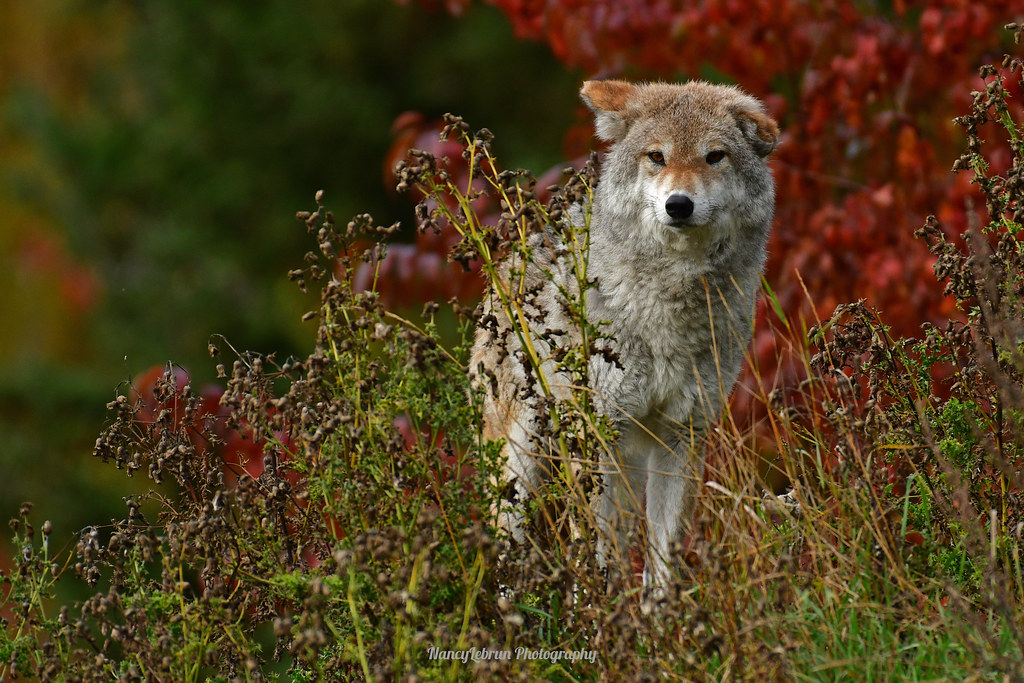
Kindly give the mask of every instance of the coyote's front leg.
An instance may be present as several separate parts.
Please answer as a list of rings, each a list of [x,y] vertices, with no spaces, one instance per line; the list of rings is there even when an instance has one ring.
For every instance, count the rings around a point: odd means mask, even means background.
[[[531,443],[525,429],[517,425],[511,425],[503,451],[503,465],[500,478],[492,483],[498,487],[499,495],[492,508],[492,514],[499,529],[505,532],[512,544],[521,545],[526,542],[527,514],[527,507],[529,499],[536,494],[545,478],[545,472],[524,445]]]
[[[649,539],[644,575],[644,586],[665,586],[673,576],[670,564],[672,545],[683,540],[685,529],[691,524],[697,498],[696,492],[702,481],[704,462],[701,441],[695,439],[693,444],[677,441],[674,448],[660,448],[651,452],[648,458],[646,496],[646,511]]]

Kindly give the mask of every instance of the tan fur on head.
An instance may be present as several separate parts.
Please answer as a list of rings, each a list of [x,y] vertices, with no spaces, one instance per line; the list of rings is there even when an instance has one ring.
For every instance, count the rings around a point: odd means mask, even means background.
[[[605,80],[603,81],[588,81],[583,84],[580,95],[584,102],[595,114],[595,124],[597,136],[606,141],[613,141],[619,139],[625,132],[627,124],[623,114],[629,97],[635,92],[636,88],[634,84],[617,80]]]
[[[595,132],[602,140],[614,142],[624,137],[632,121],[650,108],[650,94],[675,93],[680,86],[658,83],[640,86],[620,80],[593,80],[584,82],[580,92],[581,99],[595,113]],[[708,90],[715,92],[713,96],[722,103],[731,102],[731,110],[738,126],[757,153],[763,157],[771,153],[776,146],[780,132],[778,125],[765,111],[761,102],[735,87],[714,85],[703,81],[692,81],[681,87],[692,89],[696,97],[701,97]]]
[[[760,156],[767,156],[775,149],[780,133],[777,123],[768,115],[759,109],[751,110],[740,109],[736,114],[738,124],[749,142]]]

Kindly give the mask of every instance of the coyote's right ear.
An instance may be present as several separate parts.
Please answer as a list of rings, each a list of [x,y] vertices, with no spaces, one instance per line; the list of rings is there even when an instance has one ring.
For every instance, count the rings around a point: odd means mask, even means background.
[[[581,98],[584,102],[595,114],[595,128],[597,136],[604,140],[613,142],[622,138],[625,134],[628,127],[624,112],[627,100],[634,93],[636,86],[628,82],[616,80],[593,80],[584,82],[580,92]]]

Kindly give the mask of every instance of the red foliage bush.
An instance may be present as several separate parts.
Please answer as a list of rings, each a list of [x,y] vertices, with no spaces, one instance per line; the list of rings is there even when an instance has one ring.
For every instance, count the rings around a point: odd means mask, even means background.
[[[274,432],[271,439],[261,437],[244,418],[232,427],[231,410],[221,399],[226,390],[212,383],[200,388],[199,401],[194,408],[189,408],[190,376],[184,368],[177,366],[154,365],[134,380],[130,397],[137,425],[144,430],[157,432],[161,414],[166,411],[169,418],[167,426],[171,431],[183,433],[198,454],[204,455],[209,452],[220,460],[226,486],[235,487],[243,474],[257,480],[267,467],[267,451],[273,449],[284,462],[291,460],[298,448],[290,426]],[[430,476],[418,484],[439,490],[452,483],[458,484],[469,494],[474,471],[448,441],[444,431],[431,432],[423,427],[415,429],[407,417],[395,418],[394,426],[406,451],[412,450],[423,441],[436,457],[428,465]],[[304,477],[289,467],[283,467],[283,478],[292,486],[298,486]],[[336,520],[329,517],[325,520],[337,537],[346,535]],[[410,486],[405,493],[410,496],[416,491],[416,486]],[[280,448],[272,449],[274,443],[281,444]],[[299,507],[306,507],[302,501],[298,501]]]
[[[154,428],[163,410],[169,411],[172,431],[182,430],[198,454],[204,454],[212,448],[222,459],[225,481],[232,485],[244,474],[257,479],[265,468],[266,439],[257,437],[244,419],[236,428],[229,425],[230,409],[221,403],[224,388],[213,384],[204,385],[200,390],[200,401],[196,410],[188,411],[186,393],[191,384],[189,373],[179,366],[154,365],[133,381],[130,401],[136,408],[136,420],[142,428]],[[286,457],[295,449],[287,429],[273,436],[286,446],[281,453]],[[294,473],[288,472],[292,484],[296,479]]]
[[[1001,27],[1020,6],[1007,0],[978,3],[960,0],[915,4],[897,1],[890,7],[834,1],[808,3],[797,0],[725,0],[695,3],[660,0],[488,0],[505,13],[519,38],[545,41],[560,61],[593,77],[658,78],[705,78],[733,81],[765,101],[785,132],[772,163],[778,187],[776,221],[766,276],[790,322],[828,317],[839,303],[865,297],[886,316],[896,334],[919,334],[921,322],[937,322],[956,315],[954,300],[943,295],[932,274],[933,257],[912,235],[930,213],[960,233],[973,218],[985,218],[967,175],[950,172],[965,143],[952,119],[967,109],[970,91],[985,89],[976,67],[1000,58],[1011,38]],[[396,301],[416,299],[438,289],[419,285],[427,271],[441,273],[440,260],[454,237],[442,235],[412,247],[399,247],[382,289]],[[781,345],[763,309],[753,347],[763,386],[783,385],[800,372]],[[406,116],[388,161],[401,158],[411,143],[443,156],[434,135],[435,124]],[[471,4],[469,0],[422,1],[457,13]],[[997,171],[1010,162],[1004,148],[989,155]],[[466,293],[469,284],[443,281],[446,294]],[[749,392],[737,391],[736,408],[746,413]],[[1011,95],[1018,110],[1024,95],[1015,85]],[[567,132],[567,137],[579,139],[579,130]],[[433,258],[428,270],[421,261]]]

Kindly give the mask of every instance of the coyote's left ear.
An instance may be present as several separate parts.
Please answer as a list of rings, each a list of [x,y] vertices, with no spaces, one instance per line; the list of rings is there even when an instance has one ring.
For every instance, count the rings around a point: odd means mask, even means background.
[[[754,99],[749,103],[744,103],[734,108],[733,113],[744,138],[749,142],[756,153],[763,157],[771,153],[776,147],[780,133],[780,129],[772,117],[765,113],[761,104]]]
[[[580,92],[581,99],[595,113],[595,133],[603,140],[614,142],[624,137],[628,127],[625,111],[627,101],[636,90],[636,86],[628,82],[616,80],[591,80],[584,83]]]

